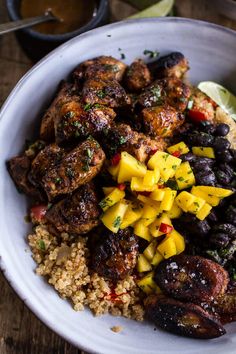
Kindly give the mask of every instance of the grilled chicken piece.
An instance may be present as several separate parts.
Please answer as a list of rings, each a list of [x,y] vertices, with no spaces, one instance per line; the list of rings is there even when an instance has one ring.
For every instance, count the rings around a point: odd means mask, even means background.
[[[132,128],[128,125],[120,123],[116,125],[111,129],[106,137],[103,142],[104,146],[104,149],[109,157],[112,157],[116,152],[126,151],[137,158],[141,162],[145,162],[148,157],[150,153],[155,152],[158,150],[164,150],[165,146],[165,143],[163,139],[159,139],[153,140],[148,137],[142,133],[139,133],[131,129]]]
[[[193,107],[192,105],[191,111],[197,111],[203,113],[205,117],[205,119],[214,124],[217,105],[213,100],[204,93],[197,88],[194,88],[193,93],[191,98],[193,101]]]
[[[174,132],[178,130],[184,122],[184,115],[181,113],[177,113],[176,109],[166,104],[166,105],[147,108],[142,110],[142,117],[145,131],[149,135],[153,137],[169,137],[173,136]]]
[[[127,275],[131,274],[135,266],[138,253],[138,241],[136,236],[132,233],[132,229],[128,228],[118,231],[118,233],[114,233],[103,227],[99,230],[96,230],[97,237],[92,247],[91,252],[91,266],[93,270],[103,277],[116,281],[120,279],[124,279]]]
[[[221,314],[222,315],[231,315],[235,317],[236,319],[236,289],[234,288],[233,290],[229,290],[224,294],[220,295],[214,302],[214,306],[217,312]]]
[[[218,264],[212,261],[199,256],[178,255],[162,262],[156,269],[154,277],[155,282],[159,285],[163,292],[177,299],[198,303],[205,302],[210,303],[212,299],[217,297],[225,292],[229,283],[228,273]]]
[[[95,191],[94,184],[91,182],[87,184],[82,186],[71,195],[67,196],[67,197],[51,207],[46,214],[46,220],[53,224],[59,232],[66,232],[79,234],[83,234],[87,233],[99,224],[99,219],[100,209],[98,204],[99,200]]]
[[[108,130],[110,127],[112,122],[116,115],[113,109],[100,105],[85,104],[81,102],[81,100],[78,96],[75,100],[73,97],[71,101],[68,101],[61,105],[57,112],[55,119],[55,126],[56,142],[59,143],[66,141],[72,138],[82,138],[91,135],[98,137],[103,130]]]
[[[151,80],[151,75],[150,71],[144,61],[140,59],[137,59],[129,66],[125,74],[125,79],[124,77],[125,84],[128,89],[128,90],[138,92],[140,91],[148,85],[150,84]]]
[[[36,200],[39,201],[45,200],[44,199],[40,191],[35,188],[30,182],[28,179],[28,174],[30,170],[31,165],[31,161],[26,155],[22,155],[22,156],[13,157],[12,159],[7,162],[7,164],[8,170],[16,186],[19,191],[24,193]]]
[[[83,100],[88,104],[96,104],[107,105],[114,108],[125,106],[131,103],[131,101],[129,97],[126,93],[123,87],[120,85],[118,81],[114,80],[102,80],[96,77],[97,78],[92,78],[86,81],[83,88],[82,93]]]
[[[178,52],[173,52],[165,56],[161,57],[155,62],[151,65],[154,76],[154,77],[159,78],[171,77],[182,78],[185,73],[189,70],[189,64],[187,60],[182,53]]]
[[[105,155],[99,144],[93,139],[87,139],[73,150],[68,153],[57,165],[49,170],[43,178],[43,186],[47,194],[49,200],[51,200],[58,195],[70,193],[82,185],[87,183],[95,177],[99,172],[105,159]]]
[[[121,81],[123,77],[124,73],[126,69],[126,64],[110,56],[101,56],[96,58],[88,60],[80,64],[76,69],[73,74],[73,76],[77,84],[77,85],[81,86],[81,84],[84,80],[91,79],[95,78],[103,80],[114,80]]]
[[[28,177],[31,183],[37,187],[41,187],[40,186],[42,182],[42,179],[48,170],[53,167],[58,163],[60,162],[64,155],[64,150],[59,147],[58,145],[54,144],[50,144],[40,151],[34,159],[31,164],[31,168]]]
[[[77,97],[76,93],[75,93],[73,85],[63,82],[59,87],[59,91],[57,95],[44,115],[42,119],[40,130],[40,138],[48,142],[50,142],[54,140],[55,136],[54,125],[54,121],[56,117],[61,106],[67,102],[69,102],[74,99],[73,98]]]
[[[166,297],[162,295],[150,295],[145,302],[146,316],[158,326],[167,331],[180,335],[194,338],[207,339],[215,338],[224,335],[226,331],[216,317],[204,310],[198,305],[191,303],[184,303],[177,300]]]
[[[140,95],[138,99],[138,104],[145,108],[153,107],[167,103],[175,108],[179,111],[183,112],[187,107],[188,102],[191,94],[191,88],[180,79],[173,77],[170,78],[167,78],[154,81],[151,85],[146,88]]]

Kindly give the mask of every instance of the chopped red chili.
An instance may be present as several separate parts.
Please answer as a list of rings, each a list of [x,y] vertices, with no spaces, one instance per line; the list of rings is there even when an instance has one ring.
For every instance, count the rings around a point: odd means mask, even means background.
[[[44,217],[46,213],[48,208],[47,205],[37,205],[33,206],[30,210],[30,214],[31,218],[38,222],[42,221],[42,220]]]
[[[113,166],[117,166],[119,163],[121,159],[121,155],[122,154],[118,153],[114,155],[111,160],[111,165]]]
[[[193,110],[189,110],[188,115],[191,120],[197,123],[197,122],[206,121],[207,119],[207,115],[204,113],[198,110],[194,110],[193,108]]]
[[[170,225],[163,223],[161,223],[159,229],[160,232],[162,232],[166,234],[170,233],[173,229],[174,228]]]
[[[171,154],[175,157],[179,157],[181,154],[181,152],[179,151],[175,151]]]
[[[118,183],[117,187],[119,190],[124,191],[126,189],[126,185],[123,183],[119,184]]]

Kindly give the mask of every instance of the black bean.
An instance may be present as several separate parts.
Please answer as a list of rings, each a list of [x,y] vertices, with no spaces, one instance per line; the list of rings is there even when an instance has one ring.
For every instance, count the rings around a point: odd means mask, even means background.
[[[198,132],[194,132],[187,134],[185,139],[188,145],[193,146],[203,146],[207,147],[212,146],[214,141],[214,137],[212,135],[202,132],[196,131]]]
[[[203,121],[199,123],[199,129],[204,132],[212,135],[213,134],[215,133],[216,126],[212,124],[208,121]]]
[[[193,167],[197,170],[201,170],[207,168],[207,165],[210,169],[211,170],[215,162],[214,159],[207,158],[203,158],[199,157],[194,161],[193,162]]]
[[[234,175],[234,169],[227,163],[221,163],[219,166],[220,169],[224,171],[228,174],[232,176],[233,179]]]
[[[233,178],[234,177],[226,172],[228,171],[219,170],[218,169],[215,173],[217,179],[220,184],[226,185],[230,183],[231,183],[231,182]]]
[[[219,218],[218,217],[215,210],[212,210],[210,214],[208,215],[207,220],[208,221],[211,223],[215,224],[216,223],[217,223]]]
[[[235,166],[236,164],[236,149],[230,149],[230,153],[231,153],[233,160],[232,158],[232,162]]]
[[[232,205],[230,205],[226,211],[225,214],[225,221],[228,223],[230,223],[234,225],[235,227],[236,225],[236,207],[235,207]]]
[[[193,154],[189,152],[189,153],[184,154],[180,156],[180,159],[184,162],[189,161],[187,162],[192,162],[198,159],[197,158],[194,154]]]
[[[228,163],[232,162],[233,158],[229,150],[223,150],[225,151],[221,150],[223,151],[216,151],[215,153],[217,161],[221,162],[225,162]]]
[[[213,232],[218,233],[224,233],[228,234],[230,238],[235,239],[236,239],[236,228],[233,224],[229,223],[223,223],[221,224],[215,225],[212,229]]]
[[[225,260],[225,264],[228,260],[232,259],[234,254],[236,250],[236,241],[232,241],[227,247],[222,249],[219,251],[219,255]]]
[[[217,182],[216,177],[213,171],[211,171],[205,170],[207,171],[202,170],[204,171],[200,171],[196,173],[195,174],[196,184],[199,185],[211,186],[215,186]]]
[[[213,144],[214,149],[217,151],[224,151],[228,149],[229,149],[231,144],[230,143],[226,138],[220,136],[216,136],[218,137],[215,137]]]
[[[209,240],[211,245],[215,246],[217,248],[227,247],[230,241],[230,238],[228,234],[226,233],[214,233],[210,235],[210,239]]]
[[[230,129],[229,125],[228,125],[224,123],[221,123],[217,125],[215,131],[215,135],[220,136],[225,136],[229,133]]]

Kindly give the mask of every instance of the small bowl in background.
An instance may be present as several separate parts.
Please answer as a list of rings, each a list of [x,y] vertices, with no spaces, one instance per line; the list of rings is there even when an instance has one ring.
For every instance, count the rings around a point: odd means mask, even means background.
[[[30,58],[34,61],[36,61],[40,59],[58,46],[76,36],[80,34],[105,24],[108,22],[109,14],[109,5],[108,0],[98,0],[97,13],[88,23],[74,31],[61,34],[46,34],[38,32],[31,28],[22,29],[16,32],[16,36],[19,42],[23,49]],[[12,21],[16,21],[22,18],[20,14],[20,0],[6,0],[6,3],[9,16]],[[33,7],[33,1],[32,4]]]
[[[231,19],[236,20],[236,0],[216,0],[216,5],[218,12],[227,17]]]

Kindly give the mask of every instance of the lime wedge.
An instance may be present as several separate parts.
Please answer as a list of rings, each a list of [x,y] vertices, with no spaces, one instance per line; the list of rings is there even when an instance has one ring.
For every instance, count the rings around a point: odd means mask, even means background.
[[[162,17],[168,15],[172,8],[174,4],[174,0],[162,0],[158,2],[158,3],[151,6],[127,18],[130,19],[139,18],[158,17]]]
[[[208,96],[214,101],[227,113],[235,120],[236,120],[236,97],[232,93],[222,86],[214,82],[208,81],[203,82],[199,83],[198,88]]]

